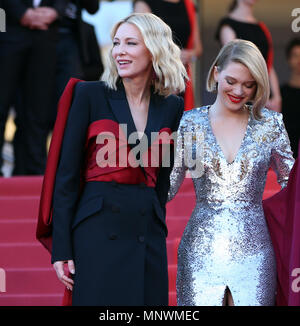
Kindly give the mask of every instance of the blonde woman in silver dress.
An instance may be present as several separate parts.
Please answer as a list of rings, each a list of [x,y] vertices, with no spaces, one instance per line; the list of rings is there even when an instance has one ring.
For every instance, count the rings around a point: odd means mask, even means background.
[[[201,306],[226,305],[262,306],[275,304],[276,280],[276,265],[274,252],[262,207],[262,199],[268,170],[271,166],[276,172],[278,181],[282,187],[286,186],[290,170],[294,162],[288,137],[283,123],[282,114],[263,108],[269,97],[269,84],[267,68],[264,59],[255,45],[248,41],[236,40],[224,45],[210,69],[207,81],[208,91],[217,91],[217,97],[213,105],[197,108],[184,113],[178,130],[177,157],[171,176],[171,187],[169,193],[169,201],[175,196],[187,172],[193,179],[196,196],[196,205],[183,234],[178,250],[177,293],[178,305],[197,305]]]

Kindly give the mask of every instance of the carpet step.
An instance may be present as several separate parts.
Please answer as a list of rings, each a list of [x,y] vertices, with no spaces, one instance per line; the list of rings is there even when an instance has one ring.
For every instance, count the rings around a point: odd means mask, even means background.
[[[0,208],[1,206],[0,215],[0,220],[3,219],[37,219],[38,215],[39,201],[40,200],[39,196],[29,195],[27,196],[21,196],[17,197],[11,196],[0,196]]]
[[[6,292],[2,292],[0,296],[11,295],[15,295],[21,293],[26,293],[29,295],[35,294],[54,293],[63,293],[64,289],[64,285],[59,281],[53,268],[26,268],[14,269],[8,268],[5,269],[6,279]]]
[[[43,176],[23,176],[21,177],[0,178],[0,197],[3,196],[9,196],[13,197],[20,196],[40,196],[42,185],[43,180]]]
[[[3,295],[3,293],[0,293],[0,306],[61,306],[63,297],[61,293],[54,294],[50,293],[39,294],[33,295],[28,295],[27,293],[23,294],[7,295]]]
[[[0,219],[0,238],[2,243],[23,242],[36,242],[35,232],[36,234],[36,227],[37,223],[36,219]]]
[[[5,269],[6,268],[23,268],[46,267],[51,267],[51,256],[47,251],[40,243],[36,241],[35,243],[26,243],[28,242],[20,243],[0,243],[0,267]]]

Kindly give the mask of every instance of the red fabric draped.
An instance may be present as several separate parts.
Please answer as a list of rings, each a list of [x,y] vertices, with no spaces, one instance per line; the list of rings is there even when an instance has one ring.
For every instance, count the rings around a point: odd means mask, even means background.
[[[275,252],[277,265],[277,290],[276,305],[281,306],[300,306],[300,172],[299,159],[297,159],[290,174],[287,187],[282,190],[270,198],[263,201],[263,206],[265,215],[268,225]]]
[[[84,174],[86,182],[91,181],[115,181],[119,183],[132,184],[144,183],[150,187],[155,187],[160,166],[164,158],[167,153],[168,147],[174,143],[171,133],[171,129],[167,128],[162,128],[150,146],[149,141],[143,146],[147,146],[148,150],[143,151],[141,159],[145,174],[141,168],[127,141],[127,137],[118,123],[112,120],[103,119],[94,122],[89,126],[86,144],[87,151],[86,153],[87,161]]]
[[[47,162],[41,193],[39,209],[38,222],[36,232],[36,237],[51,254],[52,247],[52,200],[56,174],[64,132],[65,127],[67,120],[70,106],[72,101],[74,86],[81,80],[72,78],[68,83],[62,95],[58,105],[58,110],[57,117],[52,136]]]
[[[38,222],[36,232],[36,237],[51,254],[52,248],[52,203],[56,172],[57,170],[62,142],[69,111],[72,101],[74,89],[77,83],[82,80],[71,78],[69,81],[60,99],[58,106],[57,116],[53,132],[50,146],[48,156],[46,168],[44,176],[40,200]],[[69,306],[72,304],[72,292],[65,289],[62,305]],[[72,277],[69,272],[69,277]]]

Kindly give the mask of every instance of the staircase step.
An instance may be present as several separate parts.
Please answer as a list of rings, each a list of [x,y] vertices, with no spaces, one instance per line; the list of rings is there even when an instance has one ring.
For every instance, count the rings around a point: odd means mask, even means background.
[[[8,295],[1,293],[0,294],[0,306],[61,306],[62,302],[63,295],[60,293],[54,293],[56,294],[48,293],[40,294],[32,295],[34,294],[28,295],[27,293],[23,294]]]
[[[24,176],[20,177],[0,178],[0,196],[10,196],[14,197],[19,196],[40,196],[42,185],[43,180],[43,176]]]
[[[6,274],[6,292],[2,292],[0,296],[11,295],[15,295],[21,293],[26,293],[29,295],[33,294],[56,293],[63,293],[64,289],[64,285],[59,281],[53,268],[24,268],[16,269],[8,268],[4,269]]]
[[[0,306],[60,306],[62,302],[64,287],[57,278],[51,264],[51,256],[35,238],[39,201],[43,178],[41,175],[36,177],[22,177],[0,178],[0,268],[6,272],[6,292],[0,292]],[[177,250],[182,234],[195,205],[195,196],[193,182],[189,177],[185,179],[176,197],[167,204],[167,222],[169,233],[167,240],[169,283],[169,306],[176,306],[176,284],[177,262]],[[268,173],[264,198],[271,196],[281,188],[276,182],[276,175],[271,169]]]
[[[0,267],[5,269],[6,268],[18,268],[47,267],[51,267],[51,256],[43,246],[37,241],[30,243],[26,242],[22,243],[0,243]]]
[[[2,243],[23,242],[36,242],[35,232],[36,234],[36,227],[37,223],[36,219],[0,219],[0,238]]]
[[[9,196],[0,196],[0,208],[1,206],[0,215],[0,219],[37,219],[38,215],[39,203],[40,197],[36,195],[31,195],[27,196],[21,196],[17,197]]]

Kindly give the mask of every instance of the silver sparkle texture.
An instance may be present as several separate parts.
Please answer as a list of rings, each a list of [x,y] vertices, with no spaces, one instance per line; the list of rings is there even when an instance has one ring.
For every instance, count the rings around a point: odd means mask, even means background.
[[[281,114],[264,108],[262,112],[262,120],[256,120],[253,116],[251,106],[248,106],[249,116],[246,132],[238,152],[233,162],[228,163],[213,133],[208,113],[209,105],[185,112],[179,125],[178,137],[183,139],[185,133],[197,132],[203,134],[203,141],[193,144],[193,151],[201,153],[203,172],[201,176],[193,176],[193,170],[182,164],[186,146],[177,146],[176,161],[171,176],[171,185],[169,193],[169,201],[173,198],[177,192],[187,173],[192,177],[196,196],[196,205],[185,229],[178,250],[178,265],[176,286],[177,290],[177,302],[179,306],[221,306],[223,301],[225,289],[229,287],[235,306],[271,306],[275,304],[276,284],[276,261],[262,206],[262,199],[268,170],[271,166],[276,172],[278,181],[282,187],[286,186],[289,174],[294,162],[287,133],[284,126]]]

